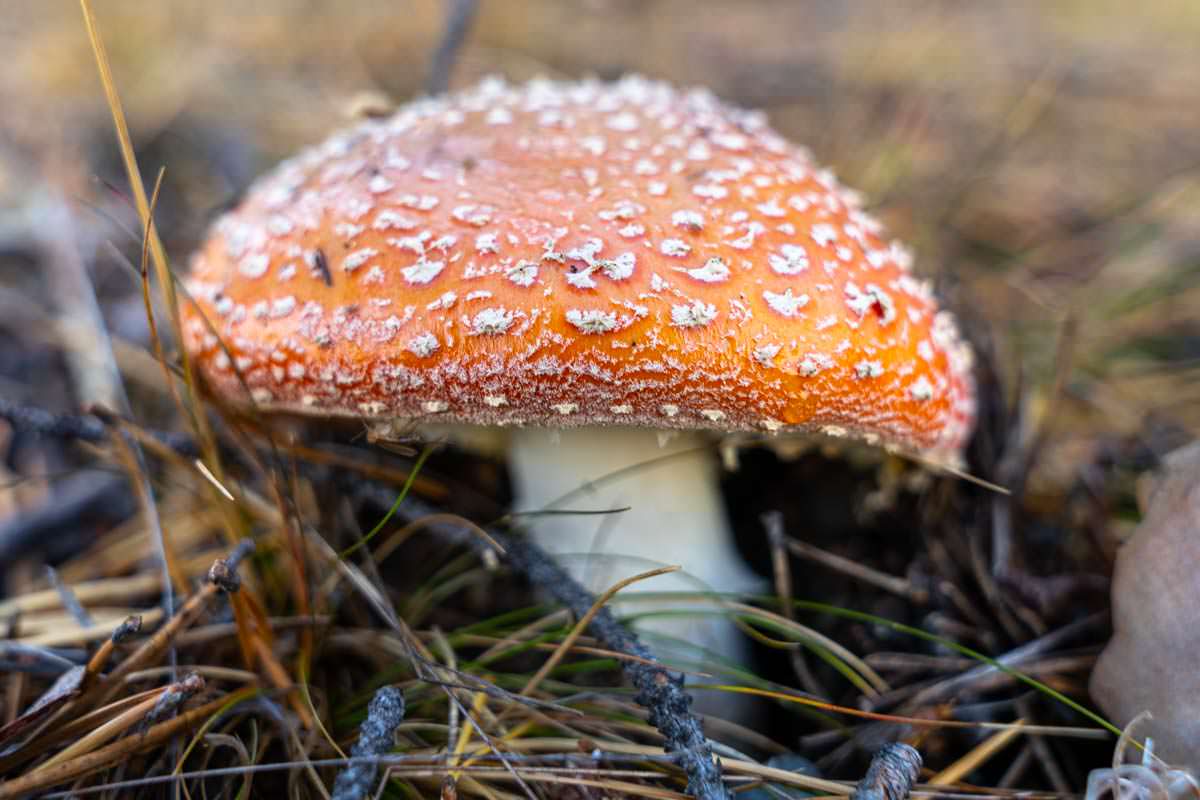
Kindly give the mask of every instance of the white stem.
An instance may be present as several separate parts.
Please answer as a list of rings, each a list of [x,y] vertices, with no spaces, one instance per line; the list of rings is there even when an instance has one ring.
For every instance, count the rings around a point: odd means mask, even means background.
[[[526,526],[540,546],[557,555],[568,570],[594,592],[602,591],[621,579],[663,565],[680,565],[681,572],[655,577],[629,588],[628,592],[741,592],[761,590],[763,581],[747,568],[734,547],[718,485],[718,466],[711,448],[697,435],[681,434],[664,441],[656,431],[623,428],[563,429],[526,428],[513,431],[509,456],[517,493],[516,510],[607,510],[628,507],[627,512],[599,515],[555,515],[526,518]],[[730,621],[716,620],[711,613],[638,622],[639,631],[668,635],[687,644],[665,650],[692,661],[698,660],[695,644],[736,663],[744,663],[749,643]],[[711,612],[721,609],[716,601],[698,596],[697,601],[645,601],[624,611],[696,609]],[[700,709],[747,719],[745,704],[714,695],[698,698]],[[661,641],[654,648],[664,654]]]

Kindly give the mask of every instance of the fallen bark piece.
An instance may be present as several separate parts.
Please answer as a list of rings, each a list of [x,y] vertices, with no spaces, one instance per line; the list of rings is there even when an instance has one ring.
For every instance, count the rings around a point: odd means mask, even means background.
[[[1117,725],[1124,726],[1144,710],[1152,714],[1141,730],[1155,742],[1155,753],[1173,765],[1200,766],[1200,670],[1196,669],[1200,646],[1200,504],[1200,441],[1168,454],[1143,497],[1144,520],[1118,554],[1112,585],[1113,638],[1103,651],[1091,679],[1090,690],[1095,700]]]

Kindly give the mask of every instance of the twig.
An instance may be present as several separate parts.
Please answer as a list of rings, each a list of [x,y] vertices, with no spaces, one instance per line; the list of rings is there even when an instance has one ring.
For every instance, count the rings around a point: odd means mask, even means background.
[[[30,212],[37,221],[32,226],[42,251],[41,268],[53,287],[51,297],[57,314],[76,323],[69,328],[70,337],[62,351],[72,377],[76,395],[86,401],[116,408],[127,407],[127,400],[106,324],[96,295],[96,291],[81,253],[83,246],[74,208],[59,191],[49,191],[34,199]]]
[[[760,517],[770,551],[777,595],[782,613],[789,620],[795,620],[795,607],[793,601],[793,585],[791,565],[786,548],[786,534],[783,512],[776,510],[764,512]],[[810,668],[806,651],[802,648],[794,648],[790,655],[793,668],[805,690],[815,696],[829,696]]]
[[[60,649],[41,646],[35,646],[13,641],[0,641],[0,673],[13,673],[17,672],[35,675],[56,676],[76,666],[76,662],[72,659],[75,652],[85,655],[85,651],[65,651]]]
[[[106,702],[119,691],[127,675],[153,661],[171,645],[176,634],[188,627],[198,618],[218,592],[232,593],[238,589],[239,583],[236,574],[237,565],[254,549],[253,541],[245,540],[233,550],[228,559],[215,561],[209,572],[206,585],[190,597],[174,616],[167,621],[158,631],[116,667],[102,682],[98,696],[90,707],[94,707]]]
[[[394,733],[405,717],[405,702],[402,692],[394,686],[384,686],[377,691],[369,704],[367,717],[362,725],[359,738],[351,752],[354,760],[336,777],[331,800],[357,800],[370,796],[379,764],[373,759],[387,754],[394,745]]]
[[[915,748],[903,743],[888,744],[875,754],[865,775],[850,796],[851,800],[905,800],[909,795],[914,784],[919,776],[922,763],[921,756]]]
[[[1103,624],[1107,620],[1108,612],[1099,612],[1070,623],[1042,637],[1031,641],[996,658],[996,662],[1010,669],[1016,669],[1033,659],[1053,651],[1079,635]],[[909,699],[901,708],[906,711],[937,703],[967,690],[979,681],[1001,671],[991,664],[980,664],[967,671],[921,690]],[[877,710],[886,707],[886,703],[869,703],[867,707]]]
[[[446,0],[447,11],[446,24],[441,38],[431,60],[426,85],[426,92],[431,95],[442,94],[448,90],[452,70],[478,10],[478,0]]]
[[[107,442],[112,434],[111,424],[120,418],[110,413],[101,412],[78,414],[58,414],[37,406],[19,404],[5,397],[0,397],[0,419],[4,419],[15,429],[25,433],[66,440],[81,441],[96,444]],[[147,431],[147,435],[181,455],[190,458],[195,458],[200,452],[193,439],[189,434],[170,431]]]
[[[680,570],[677,565],[658,568],[620,580],[598,597],[584,615],[579,618],[576,624],[551,655],[528,680],[521,690],[521,695],[530,695],[571,649],[588,625],[615,594],[632,584],[640,581]]]
[[[338,556],[336,552],[307,525],[303,529],[309,540],[331,563],[332,567],[342,573],[361,594],[372,608],[398,636],[397,640],[402,654],[410,662],[418,679],[435,682],[438,675],[446,673],[448,669],[435,661],[429,651],[403,620],[396,614],[390,602],[360,568]],[[450,703],[458,706],[460,714],[492,751],[500,755],[491,739],[483,729],[467,712],[456,693],[448,687],[442,686],[442,690]],[[536,800],[533,792],[501,755],[502,763],[530,800]],[[331,477],[327,470],[315,470],[317,477],[309,476],[316,480],[327,480]],[[458,677],[470,680],[468,673],[456,672]],[[388,508],[393,504],[389,498]]]
[[[105,641],[87,663],[85,682],[95,679],[110,657],[116,646],[132,638],[141,632],[144,619],[139,615],[132,615],[115,628],[109,639]]]
[[[1030,751],[1044,774],[1056,791],[1064,794],[1069,794],[1071,790],[1071,784],[1065,776],[1056,757],[1045,738],[1040,735],[1031,735],[1028,742]],[[1028,695],[1017,699],[1018,712],[1023,716],[1029,716],[1033,710],[1032,698]]]
[[[27,710],[7,724],[0,727],[0,745],[30,728],[43,723],[49,715],[61,708],[69,701],[79,696],[85,671],[83,666],[75,666],[60,674],[50,688],[35,700]]]
[[[149,576],[142,573],[133,576],[110,578],[87,581],[73,585],[72,590],[78,599],[86,605],[116,605],[151,596],[160,590],[161,586],[156,576]],[[53,589],[32,592],[0,602],[0,618],[15,615],[30,614],[54,610],[61,607],[61,598]]]
[[[33,552],[52,550],[63,543],[63,531],[69,531],[82,519],[94,520],[98,524],[114,524],[129,517],[136,510],[132,495],[125,490],[125,476],[88,470],[56,482],[53,490],[46,502],[38,507],[9,519],[0,524],[0,565],[8,564]],[[10,418],[15,428],[29,430]],[[5,417],[4,410],[0,400],[0,417]]]
[[[109,434],[105,425],[99,418],[91,415],[56,414],[40,407],[17,404],[6,398],[0,398],[0,417],[8,421],[13,428],[25,433],[34,433],[55,438],[80,440],[94,443],[105,440]]]
[[[173,715],[186,701],[200,692],[207,686],[204,678],[198,673],[192,670],[183,679],[166,687],[143,721],[143,727],[147,728]]]
[[[50,769],[57,765],[66,763],[115,739],[130,730],[135,728],[145,732],[152,725],[162,720],[186,701],[204,688],[205,682],[197,673],[191,673],[181,681],[170,684],[110,719],[92,728],[84,735],[46,761],[35,768],[31,774]]]
[[[968,774],[981,767],[1022,733],[1025,723],[1024,718],[1018,718],[1011,726],[992,735],[982,741],[968,752],[940,771],[925,783],[929,786],[954,786],[964,779]],[[1070,794],[1069,788],[1065,793]]]
[[[638,690],[635,700],[649,711],[649,721],[665,737],[664,748],[687,775],[687,792],[700,800],[725,800],[731,796],[722,781],[721,769],[703,732],[699,720],[689,711],[692,699],[684,689],[682,678],[673,676],[657,662],[652,653],[635,635],[617,621],[608,608],[601,608],[591,620],[589,631],[608,648],[636,656],[642,661],[623,662],[622,667],[626,677]],[[526,539],[492,532],[507,552],[506,560],[536,586],[546,591],[581,619],[594,606],[595,598],[579,584],[543,550]],[[411,503],[407,511],[415,516],[420,515],[419,503]]]
[[[53,566],[46,565],[45,569],[47,578],[54,590],[58,593],[64,608],[80,627],[90,627],[94,625],[94,621],[79,601],[72,590],[63,583],[57,571]]]
[[[1002,776],[996,784],[996,788],[1000,790],[1007,790],[1017,785],[1034,759],[1034,751],[1027,743],[1009,763]]]
[[[904,598],[917,605],[926,605],[929,600],[928,592],[913,585],[911,581],[885,573],[792,537],[784,537],[785,545],[792,555],[817,562],[831,569]]]

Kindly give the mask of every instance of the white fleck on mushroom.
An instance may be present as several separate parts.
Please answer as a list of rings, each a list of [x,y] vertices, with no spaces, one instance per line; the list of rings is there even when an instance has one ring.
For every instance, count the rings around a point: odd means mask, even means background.
[[[703,266],[695,268],[680,270],[694,279],[704,283],[720,283],[727,280],[730,276],[730,270],[724,261],[718,257],[714,257],[707,260]]]
[[[718,312],[715,306],[699,300],[695,300],[690,303],[679,305],[673,305],[671,311],[671,325],[682,328],[691,328],[704,327],[715,320]]]
[[[663,240],[660,244],[660,252],[664,255],[674,257],[682,257],[691,252],[691,246],[682,240],[673,238],[669,238]]]
[[[808,269],[809,263],[807,251],[802,247],[796,245],[784,244],[777,253],[768,253],[768,262],[774,271],[782,275],[796,275]]]
[[[703,229],[705,223],[705,219],[703,214],[697,211],[689,210],[679,210],[672,214],[671,221],[674,226],[697,232]]]
[[[471,335],[495,335],[504,333],[511,328],[516,318],[516,312],[503,308],[488,308],[480,311],[470,320],[469,327]]]
[[[270,264],[270,259],[268,255],[264,253],[255,253],[242,258],[238,263],[238,270],[240,274],[248,278],[257,278],[266,274]]]
[[[566,318],[569,323],[580,331],[589,334],[597,334],[610,332],[618,328],[618,318],[616,312],[608,312],[591,309],[584,310],[576,309],[571,309],[566,312]]]
[[[416,285],[428,284],[441,273],[446,263],[442,260],[426,260],[423,255],[415,264],[401,269],[401,273],[408,283]]]
[[[785,317],[794,317],[798,315],[800,310],[808,304],[811,298],[806,294],[794,295],[790,287],[780,294],[765,289],[762,294],[765,301],[772,310]]]

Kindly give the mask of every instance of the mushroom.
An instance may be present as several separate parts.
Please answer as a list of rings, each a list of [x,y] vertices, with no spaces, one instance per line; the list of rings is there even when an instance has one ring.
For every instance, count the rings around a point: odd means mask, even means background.
[[[911,255],[862,209],[860,198],[768,126],[762,114],[729,107],[704,90],[683,91],[638,76],[612,83],[535,81],[515,86],[494,78],[466,91],[410,103],[389,118],[367,120],[284,162],[254,185],[237,208],[221,218],[191,266],[190,289],[198,305],[185,314],[185,343],[217,393],[264,409],[311,415],[508,427],[520,509],[540,509],[568,490],[620,468],[704,445],[704,431],[845,435],[945,464],[957,462],[974,417],[971,357],[950,313],[938,309],[928,283],[910,273]],[[663,575],[643,587],[744,590],[756,581],[735,553],[720,499],[711,447],[696,454],[667,459],[569,504],[630,509],[606,525],[595,516],[533,520],[533,534],[552,551],[589,551],[598,528],[605,551],[682,565],[690,581]],[[575,565],[602,586],[619,577],[601,565]],[[735,656],[733,639],[717,636],[716,649]],[[667,626],[692,642],[697,628]],[[211,319],[229,354],[199,317]]]
[[[1200,597],[1200,443],[1194,443],[1165,456],[1161,471],[1140,487],[1139,503],[1145,516],[1126,544],[1119,549],[1112,585],[1113,637],[1101,654],[1089,683],[1092,696],[1117,725],[1125,726],[1147,710],[1152,715],[1138,730],[1154,739],[1154,752],[1169,763],[1200,769],[1200,714],[1196,703],[1200,693],[1200,673],[1196,666],[1200,645],[1200,630],[1194,616]]]

